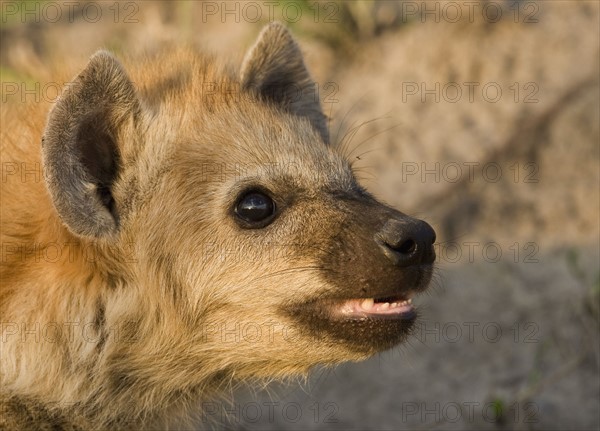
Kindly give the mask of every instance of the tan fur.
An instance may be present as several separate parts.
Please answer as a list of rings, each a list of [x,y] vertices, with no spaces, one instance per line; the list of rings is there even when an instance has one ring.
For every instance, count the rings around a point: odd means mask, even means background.
[[[370,273],[375,257],[368,257],[374,232],[363,223],[354,229],[355,214],[368,213],[374,230],[399,213],[378,203],[359,188],[348,165],[326,142],[327,134],[318,102],[264,96],[259,87],[270,73],[253,73],[274,66],[268,57],[292,56],[293,69],[275,65],[276,76],[288,75],[303,86],[312,84],[294,42],[284,28],[274,23],[261,36],[277,46],[263,50],[264,39],[247,59],[240,79],[232,70],[189,49],[177,49],[121,64],[109,54],[100,52],[71,84],[46,118],[49,107],[41,104],[2,113],[2,164],[11,167],[2,183],[2,247],[0,309],[2,320],[2,426],[9,428],[88,429],[162,427],[194,408],[196,402],[235,381],[303,375],[314,365],[362,359],[395,343],[356,346],[327,332],[317,337],[281,310],[318,297],[343,297],[345,287],[329,279],[326,272],[337,272],[365,295],[396,278]],[[77,164],[78,127],[91,114],[91,131],[116,142],[120,159],[117,176],[109,181],[116,212],[102,205],[97,177]],[[289,196],[277,221],[263,230],[240,230],[228,212],[237,194],[246,184],[265,183],[276,196]],[[20,169],[43,165],[46,175],[21,177]],[[358,290],[349,292],[347,298],[362,296]],[[257,326],[262,337],[254,337]],[[248,85],[255,78],[259,85]]]

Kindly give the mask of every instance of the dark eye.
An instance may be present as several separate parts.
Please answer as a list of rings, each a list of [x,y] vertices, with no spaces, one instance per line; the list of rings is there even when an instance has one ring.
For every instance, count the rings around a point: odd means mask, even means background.
[[[235,209],[236,215],[248,225],[248,227],[258,228],[266,226],[271,220],[275,212],[275,205],[272,199],[267,195],[260,191],[251,191],[242,195],[237,202]]]

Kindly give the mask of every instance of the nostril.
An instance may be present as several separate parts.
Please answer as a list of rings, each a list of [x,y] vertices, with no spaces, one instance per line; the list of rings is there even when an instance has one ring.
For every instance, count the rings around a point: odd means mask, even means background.
[[[407,217],[389,219],[382,228],[376,233],[374,238],[384,255],[397,267],[408,267],[412,265],[433,263],[435,259],[435,254],[434,245],[437,238],[435,232],[431,226],[425,222]]]
[[[396,251],[403,254],[412,254],[416,249],[417,245],[415,241],[411,239],[409,239],[401,243],[399,247],[395,248]]]

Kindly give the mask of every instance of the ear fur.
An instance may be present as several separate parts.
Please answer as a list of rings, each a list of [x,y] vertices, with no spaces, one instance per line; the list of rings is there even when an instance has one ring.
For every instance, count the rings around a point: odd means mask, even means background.
[[[241,70],[241,82],[244,89],[257,93],[262,99],[280,106],[294,115],[307,118],[313,126],[320,134],[325,143],[329,143],[329,136],[326,117],[322,112],[315,85],[304,63],[302,54],[297,44],[287,29],[281,23],[273,22],[264,27],[255,44],[246,55]]]
[[[46,184],[57,212],[70,231],[79,236],[98,238],[113,235],[119,230],[119,205],[112,197],[112,187],[119,174],[120,166],[120,147],[123,141],[133,138],[135,120],[139,115],[140,105],[133,85],[119,61],[106,51],[99,51],[92,56],[84,70],[66,87],[61,96],[50,112],[42,141],[42,153]]]

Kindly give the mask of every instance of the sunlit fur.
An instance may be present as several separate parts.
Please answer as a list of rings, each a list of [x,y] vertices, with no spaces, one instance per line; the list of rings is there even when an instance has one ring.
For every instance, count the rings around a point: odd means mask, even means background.
[[[319,245],[349,226],[350,218],[327,191],[348,192],[358,189],[348,163],[330,147],[318,100],[285,107],[261,101],[248,81],[253,68],[273,68],[293,81],[309,82],[298,48],[284,28],[273,23],[261,37],[275,39],[261,45],[277,52],[278,64],[262,56],[274,54],[255,48],[242,65],[243,74],[191,49],[175,49],[120,63],[108,53],[98,53],[50,114],[45,104],[15,108],[2,117],[2,163],[29,169],[42,166],[41,140],[43,133],[47,176],[9,174],[2,181],[2,248],[0,311],[2,316],[1,375],[3,412],[0,424],[7,428],[41,428],[89,429],[163,427],[196,408],[198,400],[211,396],[232,381],[304,375],[313,365],[365,359],[371,353],[360,352],[327,336],[317,341],[280,310],[294,300],[316,298],[340,288],[327,283],[317,259]],[[116,221],[97,202],[89,208],[96,219],[81,217],[81,208],[71,204],[77,198],[95,199],[96,186],[82,177],[66,185],[57,180],[66,157],[75,157],[61,142],[50,141],[78,120],[81,109],[89,109],[90,100],[77,96],[77,80],[93,80],[93,67],[111,79],[110,96],[99,87],[97,97],[112,97],[112,115],[104,120],[120,150],[119,171],[111,190],[119,217]],[[257,182],[279,196],[295,189],[294,200],[274,223],[263,230],[241,229],[230,212],[241,189]],[[126,98],[135,93],[135,102]]]

